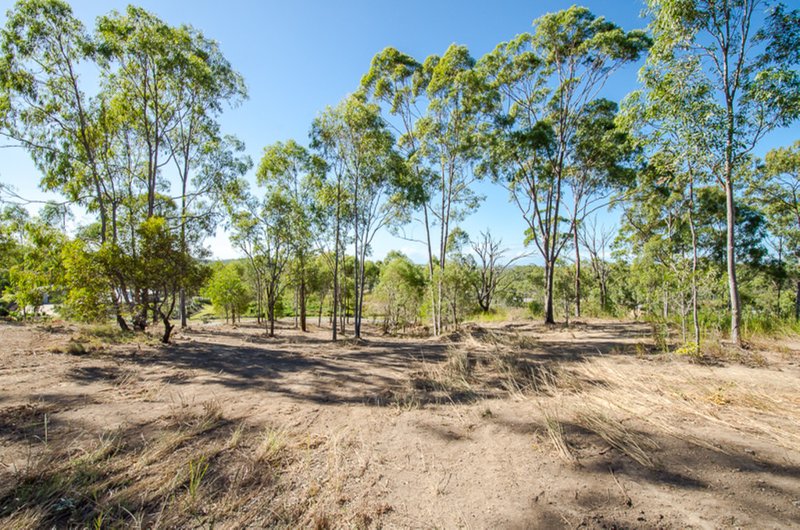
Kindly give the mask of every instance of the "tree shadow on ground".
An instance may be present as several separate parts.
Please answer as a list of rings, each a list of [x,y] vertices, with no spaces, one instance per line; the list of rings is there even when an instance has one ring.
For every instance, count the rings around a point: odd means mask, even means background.
[[[631,458],[625,451],[611,445],[596,432],[575,422],[561,422],[564,438],[577,460],[573,465],[578,473],[587,477],[587,483],[594,484],[593,493],[613,492],[615,509],[608,511],[609,499],[595,503],[582,490],[580,500],[577,491],[580,485],[559,485],[563,488],[574,487],[576,503],[580,508],[580,519],[566,526],[589,528],[614,528],[608,524],[615,522],[617,528],[627,528],[631,523],[631,515],[643,526],[656,525],[665,517],[664,513],[637,512],[642,495],[653,495],[653,490],[642,490],[640,484],[649,484],[665,495],[683,491],[693,496],[700,506],[704,502],[728,505],[730,514],[746,514],[756,521],[781,521],[785,524],[800,524],[800,513],[793,504],[800,493],[800,466],[784,463],[731,446],[716,450],[661,433],[646,432],[625,426],[631,438],[655,442],[649,453],[654,464],[644,465]],[[545,433],[548,427],[538,422],[523,422],[498,418],[489,418],[494,423],[517,433]],[[519,522],[518,527],[528,527],[542,516],[541,509],[537,508],[527,514],[527,519]],[[616,519],[614,513],[627,512],[629,516]],[[786,479],[794,480],[793,486],[786,487]],[[674,520],[675,514],[671,513],[667,519]],[[664,504],[672,504],[665,497]],[[746,494],[741,494],[743,483]],[[738,489],[740,494],[730,493]],[[564,518],[558,526],[564,526]]]
[[[192,331],[188,336],[202,340],[185,340],[147,352],[135,353],[122,349],[109,353],[116,361],[143,366],[192,371],[192,381],[232,388],[278,393],[294,399],[323,403],[358,403],[380,405],[396,405],[398,399],[410,399],[414,405],[447,402],[469,402],[488,397],[497,397],[509,391],[506,379],[489,375],[470,389],[445,388],[435,383],[426,384],[419,372],[438,368],[447,361],[450,348],[458,349],[468,335],[461,332],[460,339],[379,339],[345,340],[333,344],[317,336],[295,335],[269,338],[232,329]],[[613,324],[589,325],[592,330],[591,347],[545,335],[534,336],[531,344],[515,349],[514,368],[534,378],[541,373],[546,375],[548,366],[581,360],[588,357],[616,352],[628,353],[631,345],[624,332],[627,328],[618,328]],[[81,382],[119,377],[104,370],[83,369],[70,375]],[[513,341],[519,333],[491,330],[493,340]],[[484,340],[482,328],[471,327],[469,335],[479,341]],[[238,344],[231,344],[230,338],[240,339]],[[614,333],[623,334],[621,339],[614,339]],[[305,351],[302,346],[316,346]]]

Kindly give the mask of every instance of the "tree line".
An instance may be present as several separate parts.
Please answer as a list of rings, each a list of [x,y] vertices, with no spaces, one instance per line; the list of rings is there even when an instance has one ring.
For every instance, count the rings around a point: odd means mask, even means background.
[[[767,133],[790,124],[800,115],[800,14],[784,5],[749,0],[695,1],[648,0],[648,29],[628,31],[580,6],[542,16],[525,32],[477,59],[461,44],[421,60],[390,47],[376,54],[353,94],[320,112],[310,126],[307,146],[291,138],[265,147],[251,187],[243,176],[254,166],[239,140],[220,131],[220,113],[247,97],[244,80],[225,59],[216,43],[191,26],[173,27],[136,6],[101,17],[89,32],[61,0],[20,0],[10,12],[2,35],[0,121],[2,134],[28,151],[42,174],[41,188],[64,196],[32,220],[12,206],[5,210],[2,228],[4,298],[25,310],[47,293],[61,293],[63,313],[84,321],[114,317],[121,329],[141,330],[159,320],[168,342],[176,312],[185,327],[192,294],[210,291],[231,316],[242,313],[245,298],[272,335],[288,288],[299,327],[307,329],[309,299],[329,320],[334,341],[351,318],[353,335],[360,338],[365,308],[380,298],[390,327],[423,321],[438,336],[473,310],[489,312],[498,292],[526,285],[527,292],[502,297],[510,305],[528,299],[546,323],[583,314],[640,314],[681,320],[684,342],[698,345],[712,315],[728,314],[729,322],[714,321],[740,344],[744,319],[800,317],[800,282],[796,271],[800,210],[796,198],[800,143],[771,151],[762,161],[753,154]],[[468,235],[458,226],[483,200],[474,185],[482,179],[503,187],[526,224],[525,241],[540,266],[519,267],[490,233]],[[221,222],[244,257],[243,267],[209,271],[202,242]],[[393,253],[378,265],[369,260],[374,239],[386,230],[418,242],[427,257],[422,267]],[[639,84],[621,103],[602,98],[603,88],[619,69],[644,58]],[[77,204],[94,219],[69,236],[56,222]],[[618,230],[598,223],[599,214],[610,207],[622,213]],[[797,283],[793,312],[788,309],[789,281]],[[93,85],[82,74],[90,66],[100,74]],[[425,237],[414,239],[405,229],[419,225]],[[765,284],[776,296],[763,301]],[[520,270],[536,277],[521,282]]]

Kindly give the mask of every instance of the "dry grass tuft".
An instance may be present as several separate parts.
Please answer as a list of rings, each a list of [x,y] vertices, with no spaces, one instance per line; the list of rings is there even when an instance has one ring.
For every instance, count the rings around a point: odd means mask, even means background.
[[[544,408],[543,410],[544,420],[544,424],[547,436],[557,454],[562,461],[572,466],[578,465],[578,459],[567,440],[564,431],[563,425],[557,414]]]
[[[285,455],[285,450],[288,444],[286,433],[282,430],[271,428],[266,428],[261,435],[261,439],[256,448],[254,457],[257,464],[263,465],[276,466],[280,464]]]
[[[584,428],[593,432],[599,436],[611,446],[622,452],[642,466],[648,468],[656,467],[655,459],[649,454],[658,449],[658,444],[643,434],[630,430],[624,426],[620,420],[612,419],[599,411],[588,406],[576,415],[576,423]]]
[[[720,448],[688,433],[681,419],[694,418],[704,423],[727,429],[743,437],[755,436],[765,441],[790,449],[800,446],[800,399],[788,377],[776,371],[773,381],[780,386],[765,392],[757,383],[749,383],[744,375],[742,380],[732,379],[720,371],[708,373],[707,370],[724,370],[716,368],[699,368],[675,362],[666,369],[659,365],[637,363],[625,365],[606,359],[593,359],[571,369],[581,380],[595,382],[585,386],[580,395],[582,403],[590,407],[590,413],[597,410],[606,411],[606,415],[632,418],[650,424],[664,434],[721,452]]]
[[[137,425],[136,436],[120,429],[107,432],[93,440],[61,440],[36,446],[27,465],[15,472],[10,480],[0,486],[0,526],[11,528],[70,527],[151,528],[198,527],[215,526],[215,521],[226,520],[233,527],[299,527],[312,505],[305,499],[297,499],[289,484],[282,482],[280,470],[297,462],[287,431],[275,428],[252,432],[242,423],[235,424],[225,421],[219,402],[209,401],[192,408],[194,412],[182,411],[180,417],[169,415],[150,424],[144,429]]]

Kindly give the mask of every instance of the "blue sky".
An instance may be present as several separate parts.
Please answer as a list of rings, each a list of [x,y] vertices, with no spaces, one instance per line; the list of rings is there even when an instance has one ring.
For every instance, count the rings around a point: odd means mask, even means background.
[[[387,46],[395,47],[421,60],[431,54],[441,54],[452,43],[465,44],[477,59],[500,43],[530,29],[532,21],[543,14],[570,7],[574,1],[418,1],[390,2],[361,0],[345,2],[315,1],[216,1],[142,0],[135,3],[173,24],[189,23],[220,43],[223,53],[246,80],[250,98],[239,107],[226,112],[222,120],[224,130],[245,140],[248,154],[257,162],[264,146],[290,137],[307,144],[309,126],[316,115],[327,105],[334,105],[357,87],[373,56]],[[488,182],[477,185],[487,201],[462,224],[471,236],[488,227],[516,252],[522,249],[524,222],[503,189]],[[0,149],[0,182],[12,184],[24,197],[43,197],[36,189],[39,178],[26,153],[16,149]],[[588,8],[627,29],[643,28],[647,22],[639,17],[644,3],[633,0],[583,2]],[[130,2],[72,0],[73,11],[91,29],[95,18],[113,9],[122,10]],[[618,72],[608,83],[602,95],[618,101],[636,87],[638,63]],[[375,240],[373,257],[380,259],[389,249],[401,249],[417,261],[424,261],[423,246],[394,238],[385,232]],[[217,257],[227,258],[236,256],[221,230],[208,244]],[[0,0],[0,24],[5,24],[5,13],[14,2]],[[793,139],[785,132],[768,144],[787,144]],[[608,215],[606,222],[614,223],[614,215]]]

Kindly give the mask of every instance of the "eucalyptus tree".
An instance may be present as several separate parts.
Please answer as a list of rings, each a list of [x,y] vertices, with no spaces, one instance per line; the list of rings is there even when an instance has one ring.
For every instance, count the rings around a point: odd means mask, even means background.
[[[639,29],[628,32],[581,7],[572,7],[566,10],[545,15],[534,22],[534,32],[520,35],[486,55],[479,64],[489,88],[498,94],[500,102],[495,111],[495,129],[486,142],[487,151],[483,169],[504,185],[528,225],[528,239],[536,245],[545,265],[545,323],[554,323],[553,288],[556,261],[574,234],[575,222],[566,217],[566,186],[577,156],[575,138],[580,121],[610,76],[624,64],[637,60],[650,44],[649,38]]]
[[[60,192],[69,202],[79,204],[98,216],[97,244],[101,247],[107,244],[115,245],[117,212],[126,190],[116,184],[125,178],[119,177],[116,162],[110,154],[119,152],[126,144],[116,141],[121,135],[114,130],[121,122],[109,110],[104,95],[90,95],[80,74],[88,65],[98,63],[97,45],[66,3],[59,0],[22,0],[11,10],[2,33],[2,54],[0,72],[0,84],[2,88],[2,134],[28,151],[42,175],[40,185],[44,190]],[[128,329],[119,305],[121,291],[125,293],[125,287],[111,277],[111,293],[118,322],[123,329]]]
[[[101,223],[100,237],[105,241],[109,218],[103,168],[99,159],[104,146],[96,124],[99,107],[96,100],[86,93],[79,72],[95,58],[94,44],[84,26],[73,14],[68,3],[58,0],[20,0],[10,11],[1,35],[0,80],[0,110],[2,116],[0,133],[28,151],[42,176],[41,187],[47,191],[57,191],[72,201],[80,203],[96,211]]]
[[[317,200],[322,184],[324,165],[321,160],[313,156],[302,146],[293,140],[278,142],[266,147],[256,173],[257,182],[274,190],[282,189],[289,201],[287,222],[290,233],[290,241],[298,287],[298,295],[301,330],[307,331],[306,314],[307,285],[309,281],[308,263],[313,256],[315,235],[319,229],[321,221],[321,213],[317,205]]]
[[[748,182],[747,195],[751,202],[759,205],[769,220],[769,231],[784,243],[795,259],[800,259],[800,141],[796,141],[792,146],[773,149],[766,154],[764,162],[757,172],[751,174]],[[800,321],[800,279],[796,285],[795,307],[795,319]],[[782,249],[778,251],[779,267],[782,267]],[[778,293],[778,305],[780,302],[780,287]]]
[[[329,108],[315,119],[312,130],[313,144],[333,168],[336,180],[337,227],[342,211],[341,204],[343,199],[347,198],[353,236],[355,264],[354,271],[354,337],[361,337],[362,310],[365,288],[365,264],[373,240],[378,230],[402,221],[408,209],[410,185],[406,163],[394,149],[395,140],[381,116],[377,105],[366,102],[362,95],[356,94],[349,97],[333,108]]]
[[[140,243],[139,258],[129,265],[136,270],[137,285],[150,294],[142,302],[152,314],[162,322],[164,330],[160,340],[164,343],[168,343],[174,326],[171,322],[178,300],[181,287],[198,288],[206,281],[207,269],[182,251],[179,236],[169,225],[164,217],[154,215],[142,222],[137,229]]]
[[[163,169],[172,160],[172,153],[169,149],[168,136],[178,124],[178,93],[172,89],[171,79],[180,71],[179,53],[174,53],[177,45],[177,31],[151,13],[141,8],[129,5],[124,13],[114,11],[98,19],[97,26],[98,58],[106,74],[101,82],[110,96],[110,104],[131,126],[136,142],[144,151],[143,169],[140,177],[144,183],[147,200],[146,218],[154,215],[156,196],[160,189],[159,177]]]
[[[700,344],[699,303],[698,298],[699,250],[696,191],[698,187],[705,186],[711,178],[709,171],[711,160],[706,142],[706,122],[704,117],[713,116],[713,103],[710,98],[710,88],[705,80],[699,77],[696,70],[688,69],[673,72],[670,76],[662,79],[651,76],[645,77],[645,88],[633,92],[624,99],[620,120],[633,131],[648,159],[648,163],[663,176],[661,182],[678,190],[686,198],[684,210],[691,236],[691,282],[692,312],[695,344]],[[640,186],[650,186],[646,180]]]
[[[244,80],[231,66],[215,42],[191,27],[183,26],[175,29],[171,51],[177,56],[174,74],[169,77],[170,88],[175,94],[175,124],[165,137],[177,172],[180,189],[180,235],[183,252],[190,253],[189,233],[196,236],[213,232],[217,215],[221,213],[219,200],[231,178],[244,173],[243,160],[230,160],[231,164],[220,168],[219,161],[231,143],[236,150],[238,140],[220,135],[218,119],[226,104],[235,106],[247,96]],[[181,327],[186,327],[186,293],[182,288],[180,300]]]
[[[340,277],[345,254],[343,242],[343,228],[348,223],[349,215],[348,191],[346,187],[347,169],[346,157],[340,155],[339,146],[334,133],[338,115],[332,108],[328,109],[314,120],[310,134],[312,147],[324,162],[324,167],[327,178],[320,190],[319,201],[324,217],[332,222],[333,253],[323,253],[323,256],[332,258],[332,292],[331,339],[337,340],[339,326],[337,318],[342,299],[342,283]],[[344,318],[342,318],[342,334],[344,332]]]
[[[738,345],[741,341],[741,306],[736,271],[736,197],[737,177],[751,152],[768,131],[790,124],[800,113],[800,76],[797,67],[800,62],[800,34],[796,29],[800,23],[800,13],[779,3],[771,7],[766,1],[754,0],[649,0],[647,4],[654,44],[642,74],[645,81],[658,96],[660,90],[684,91],[695,89],[683,83],[687,76],[681,72],[692,72],[691,83],[707,87],[705,96],[710,111],[696,117],[703,122],[703,147],[711,156],[709,169],[725,193],[727,224],[727,270],[731,320],[730,339]]]
[[[593,100],[584,106],[576,120],[575,130],[568,149],[572,154],[572,164],[567,168],[565,181],[570,192],[569,222],[572,228],[572,245],[575,256],[574,292],[575,300],[575,316],[580,318],[582,297],[581,280],[581,250],[580,231],[589,216],[602,208],[610,206],[622,199],[635,181],[636,146],[628,131],[628,126],[618,120],[617,103],[602,98]]]
[[[386,106],[390,115],[396,119],[386,121],[397,132],[397,149],[407,162],[411,174],[418,188],[422,217],[421,222],[425,230],[426,238],[421,242],[426,245],[429,295],[432,309],[437,307],[437,291],[434,280],[435,263],[431,228],[432,221],[427,204],[431,200],[426,184],[431,182],[431,171],[423,154],[419,126],[426,113],[427,104],[426,89],[430,79],[420,62],[410,56],[391,47],[387,47],[373,57],[369,70],[361,80],[361,88],[369,98]],[[437,313],[434,309],[431,313],[434,334],[438,334],[438,321]]]
[[[198,199],[210,192],[221,193],[223,181],[242,172],[230,166],[220,171],[229,141],[220,137],[216,119],[225,101],[234,101],[244,95],[241,77],[232,70],[214,43],[189,27],[172,27],[145,10],[130,6],[124,14],[114,12],[98,19],[95,32],[89,33],[61,0],[21,0],[10,13],[2,34],[0,81],[2,88],[2,134],[27,149],[43,175],[41,188],[62,193],[69,202],[80,204],[100,220],[85,251],[97,253],[108,281],[109,292],[120,328],[127,329],[123,306],[133,315],[134,328],[146,326],[150,292],[134,269],[121,270],[122,265],[135,266],[141,255],[141,223],[152,217],[165,217],[171,230],[180,231],[181,248],[188,254],[187,221],[197,221],[193,227],[210,231],[209,207],[221,201]],[[172,182],[166,169],[173,160],[181,183],[180,210],[177,215],[170,195]],[[92,65],[98,69],[98,83],[88,83],[79,75]],[[193,271],[186,269],[186,282],[191,284]]]
[[[205,123],[212,129],[206,133],[189,134],[185,137],[180,137],[171,146],[181,146],[181,151],[173,151],[173,160],[184,160],[176,163],[180,186],[178,219],[173,221],[179,231],[182,251],[191,257],[200,258],[207,256],[207,252],[203,247],[203,241],[209,235],[213,234],[219,221],[224,217],[226,200],[240,192],[241,177],[252,168],[252,160],[245,153],[245,144],[234,135],[221,135],[216,124]],[[186,289],[182,288],[180,292],[179,309],[182,328],[187,326]],[[185,125],[179,124],[175,131],[180,130]]]
[[[448,257],[447,247],[454,227],[476,208],[482,199],[474,190],[474,184],[478,177],[472,168],[480,153],[477,148],[481,130],[481,112],[486,106],[486,99],[492,92],[484,91],[475,68],[475,61],[465,46],[451,45],[442,56],[429,56],[423,64],[423,76],[427,79],[426,96],[429,102],[426,114],[417,124],[420,141],[420,154],[430,166],[429,181],[424,182],[427,198],[422,207],[429,211],[425,218],[433,221],[425,226],[428,248],[434,247],[436,254],[436,271],[429,279],[436,289],[434,299],[434,334],[442,333],[445,308],[445,273]],[[431,233],[438,230],[437,236]]]
[[[399,119],[398,148],[407,161],[413,178],[410,183],[415,190],[414,200],[421,209],[427,253],[433,332],[439,335],[443,324],[443,277],[447,259],[446,245],[452,228],[477,206],[481,199],[471,186],[477,178],[471,167],[478,155],[476,147],[479,136],[481,111],[491,93],[483,90],[474,68],[475,62],[466,47],[453,44],[440,56],[432,55],[422,63],[392,48],[388,48],[374,57],[370,70],[362,80],[362,88],[374,99],[387,105],[391,114]]]
[[[475,299],[472,295],[471,290],[475,266],[473,257],[464,252],[470,241],[467,233],[459,227],[454,227],[447,243],[446,251],[448,255],[448,260],[442,277],[443,293],[443,304],[447,313],[447,318],[452,326],[457,328],[467,314],[471,313],[476,308]]]
[[[231,323],[235,325],[237,314],[241,320],[241,313],[246,310],[251,299],[251,295],[243,278],[243,271],[240,264],[230,263],[215,269],[205,289],[205,294],[210,298],[213,305],[225,315],[226,324],[230,318]]]
[[[387,254],[380,269],[379,281],[376,290],[376,296],[383,315],[383,330],[386,333],[417,323],[425,291],[425,273],[422,267],[413,263],[407,256],[399,252],[394,251]]]
[[[46,303],[48,297],[58,292],[63,284],[63,275],[61,271],[61,251],[67,240],[66,235],[46,222],[41,217],[27,218],[21,225],[15,229],[19,231],[20,243],[14,262],[8,269],[8,286],[3,294],[5,302],[15,302],[24,319],[28,317],[29,306],[35,315],[39,307]]]
[[[610,249],[616,235],[616,230],[610,227],[598,226],[596,216],[587,220],[578,227],[580,244],[586,249],[589,254],[591,270],[598,284],[601,312],[606,313],[610,311],[611,307],[609,296],[609,279],[611,274]]]
[[[291,229],[292,201],[286,192],[278,186],[267,183],[262,197],[258,197],[245,190],[231,209],[230,216],[231,240],[234,245],[245,252],[261,290],[263,299],[266,304],[267,322],[267,334],[271,337],[275,337],[276,308],[286,286],[285,272],[291,256],[291,239],[293,235]]]
[[[684,286],[689,279],[686,256],[694,233],[690,228],[692,217],[686,214],[692,207],[694,196],[690,197],[683,181],[670,172],[668,166],[653,163],[638,175],[638,186],[628,193],[626,207],[623,213],[618,245],[626,244],[632,258],[632,271],[637,277],[632,282],[638,290],[642,300],[648,304],[650,313],[661,316],[665,321],[673,312],[674,306],[681,307],[681,319],[685,314],[684,309],[686,297]]]

